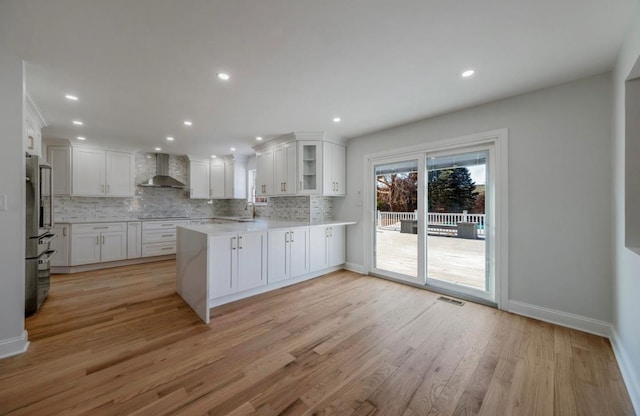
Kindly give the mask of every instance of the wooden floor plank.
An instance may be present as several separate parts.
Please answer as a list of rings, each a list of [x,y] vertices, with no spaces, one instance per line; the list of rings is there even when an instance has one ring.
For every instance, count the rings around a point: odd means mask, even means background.
[[[364,415],[545,414],[568,415],[624,415],[634,413],[608,340],[467,302],[462,308],[438,301],[435,293],[344,271],[212,309],[212,322],[205,326],[175,293],[175,261],[160,262],[68,275],[53,276],[50,297],[39,312],[25,320],[32,344],[27,354],[0,360],[0,414],[15,415],[136,415]]]

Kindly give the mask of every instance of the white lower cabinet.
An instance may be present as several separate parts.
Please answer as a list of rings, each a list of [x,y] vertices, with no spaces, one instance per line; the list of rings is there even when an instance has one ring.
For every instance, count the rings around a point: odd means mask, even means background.
[[[127,243],[127,258],[130,259],[138,258],[142,256],[142,222],[128,222]]]
[[[56,251],[56,253],[52,259],[50,264],[52,267],[63,266],[69,266],[70,240],[69,224],[59,224],[54,226],[53,226],[51,231],[56,234],[56,238],[51,241],[50,248]]]
[[[142,249],[141,253],[142,257],[148,257],[173,254],[176,253],[176,226],[190,225],[188,220],[168,220],[166,221],[144,221],[142,224]]]
[[[208,266],[209,286],[209,299],[219,298],[243,291],[266,285],[267,281],[266,275],[267,267],[267,232],[255,232],[242,234],[214,236],[209,236],[208,251],[210,261]]]
[[[71,244],[71,266],[111,261],[127,259],[127,223],[99,223],[97,224],[84,224],[74,225],[72,229]]]
[[[310,228],[310,247],[313,247],[310,251],[310,272],[314,272],[320,270],[340,265],[345,262],[345,225],[339,226],[318,226]]]
[[[268,232],[269,238],[269,263],[268,282],[273,283],[297,277],[305,274],[309,272],[309,227],[297,227],[286,230],[276,230]]]

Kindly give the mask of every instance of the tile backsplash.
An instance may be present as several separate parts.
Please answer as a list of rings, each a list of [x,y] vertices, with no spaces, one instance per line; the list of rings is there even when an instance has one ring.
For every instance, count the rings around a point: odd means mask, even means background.
[[[251,215],[251,207],[245,210],[246,200],[212,200],[210,205],[206,200],[191,200],[187,189],[136,187],[135,196],[124,198],[82,197],[56,196],[54,203],[54,213],[56,221],[76,219],[91,219],[143,217],[172,217],[179,216],[190,217],[235,216]],[[268,204],[256,207],[257,216],[261,218],[308,221],[327,220],[332,219],[333,201],[332,197],[314,196],[292,196],[288,197],[270,197]],[[156,169],[155,153],[136,153],[136,184],[141,183],[155,175]],[[169,159],[169,171],[171,176],[185,184],[189,183],[188,157],[171,155]]]

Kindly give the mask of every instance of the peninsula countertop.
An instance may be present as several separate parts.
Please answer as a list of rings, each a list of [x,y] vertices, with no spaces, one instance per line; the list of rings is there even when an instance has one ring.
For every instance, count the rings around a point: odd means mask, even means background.
[[[307,221],[275,220],[258,220],[250,222],[226,223],[220,224],[186,225],[178,227],[208,235],[217,235],[254,232],[289,229],[299,227],[354,225],[358,221],[348,220]]]

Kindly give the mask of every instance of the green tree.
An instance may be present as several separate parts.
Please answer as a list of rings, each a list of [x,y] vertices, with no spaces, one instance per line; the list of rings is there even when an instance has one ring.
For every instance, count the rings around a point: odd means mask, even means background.
[[[429,212],[461,212],[465,210],[471,211],[474,207],[479,193],[475,191],[475,183],[472,179],[469,170],[465,167],[459,167],[450,169],[436,170],[428,171],[428,208]]]

